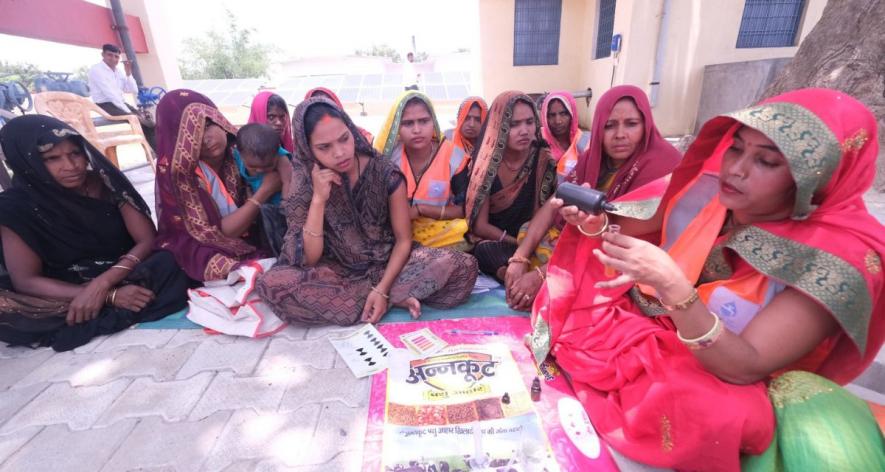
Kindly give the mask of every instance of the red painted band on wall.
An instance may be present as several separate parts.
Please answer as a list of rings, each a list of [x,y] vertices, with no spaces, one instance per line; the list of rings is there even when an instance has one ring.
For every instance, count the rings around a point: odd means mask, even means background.
[[[118,34],[113,28],[113,17],[111,9],[80,0],[0,0],[0,33],[87,47],[100,48],[102,44],[111,43],[122,47]],[[136,53],[148,53],[145,35],[139,17],[126,14],[126,23],[131,41]]]

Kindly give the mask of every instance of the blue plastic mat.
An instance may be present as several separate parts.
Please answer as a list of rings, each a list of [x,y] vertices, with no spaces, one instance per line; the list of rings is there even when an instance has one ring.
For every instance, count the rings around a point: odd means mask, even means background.
[[[498,288],[484,293],[471,296],[466,304],[450,309],[440,310],[423,305],[421,321],[430,321],[444,319],[468,318],[502,316],[528,316],[528,313],[511,310],[507,305],[505,299],[505,292],[503,288]],[[200,329],[201,327],[186,318],[187,308],[155,322],[138,324],[137,329]],[[407,310],[399,308],[394,308],[380,321],[383,323],[413,321]]]

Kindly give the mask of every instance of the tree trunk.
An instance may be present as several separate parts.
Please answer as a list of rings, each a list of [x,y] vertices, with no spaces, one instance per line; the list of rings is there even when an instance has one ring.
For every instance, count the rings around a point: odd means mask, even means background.
[[[876,115],[879,132],[879,151],[875,189],[885,192],[885,150],[883,144],[885,137],[885,0],[829,0],[819,21],[802,42],[795,56],[764,93],[765,98],[790,90],[808,87],[823,87],[843,91],[862,101]]]

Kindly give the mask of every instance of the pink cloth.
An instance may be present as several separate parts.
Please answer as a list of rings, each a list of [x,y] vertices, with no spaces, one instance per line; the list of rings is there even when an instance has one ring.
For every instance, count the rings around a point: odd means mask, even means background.
[[[596,106],[592,127],[590,148],[580,159],[575,168],[576,173],[568,180],[580,183],[588,182],[592,187],[596,185],[602,164],[604,127],[616,103],[623,98],[632,98],[644,119],[645,132],[643,142],[634,154],[619,169],[608,191],[608,196],[610,200],[618,197],[670,173],[679,164],[681,157],[680,152],[667,142],[656,128],[648,99],[642,90],[631,85],[613,87],[602,96]]]
[[[269,98],[275,94],[270,91],[264,91],[257,94],[253,100],[251,107],[248,123],[254,123],[267,124],[267,105]],[[291,126],[291,118],[288,109],[284,109],[287,116],[283,131],[281,133],[281,143],[283,148],[290,153],[294,153],[294,144]]]

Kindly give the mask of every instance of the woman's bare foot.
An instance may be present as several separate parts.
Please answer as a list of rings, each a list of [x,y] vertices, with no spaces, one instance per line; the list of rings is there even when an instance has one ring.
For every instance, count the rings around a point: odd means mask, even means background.
[[[421,304],[417,299],[413,297],[409,297],[402,302],[395,305],[408,310],[413,319],[418,319],[421,314]]]

